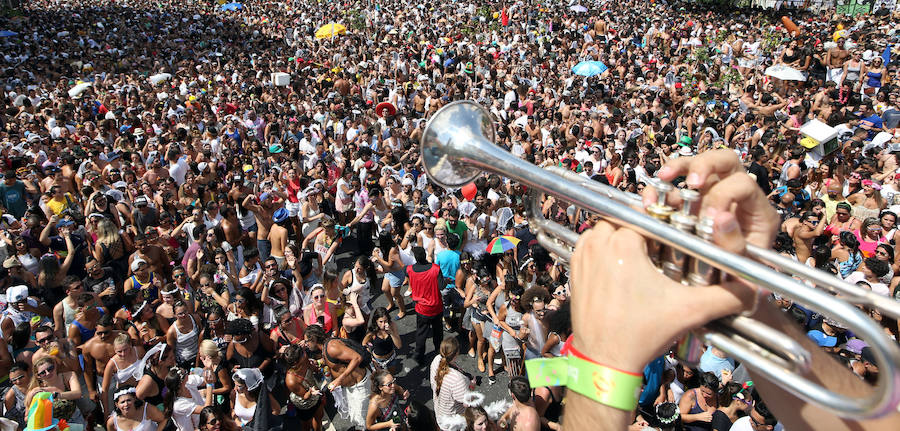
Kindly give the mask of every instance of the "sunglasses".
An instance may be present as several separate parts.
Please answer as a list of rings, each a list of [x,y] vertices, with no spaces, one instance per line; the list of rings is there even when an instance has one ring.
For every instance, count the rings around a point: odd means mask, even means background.
[[[95,334],[102,337],[109,334],[111,332],[107,330],[108,331],[96,331],[96,333]]]
[[[45,376],[49,375],[55,370],[55,366],[53,365],[43,370],[39,371],[38,371],[37,375],[40,376]]]
[[[324,297],[324,295],[315,295],[311,298],[316,299],[320,299]]]
[[[23,376],[13,377],[15,378],[10,378],[10,382],[14,384],[18,384],[18,382],[25,378],[25,375],[21,375]]]
[[[35,339],[35,342],[40,345],[42,345],[48,343],[53,340],[54,337],[53,336],[49,336],[41,339]]]
[[[387,382],[381,385],[383,387],[389,387],[394,385],[395,381],[396,380],[392,380],[389,382]]]
[[[172,275],[176,278],[184,278],[185,276],[185,274],[183,273],[177,273]]]

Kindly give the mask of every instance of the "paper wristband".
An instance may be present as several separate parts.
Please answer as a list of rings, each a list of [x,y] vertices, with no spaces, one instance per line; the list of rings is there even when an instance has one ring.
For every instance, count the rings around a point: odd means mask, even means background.
[[[637,406],[644,378],[640,375],[623,372],[578,358],[571,354],[563,357],[533,359],[525,361],[530,387],[562,386],[602,404],[622,410],[631,411]]]

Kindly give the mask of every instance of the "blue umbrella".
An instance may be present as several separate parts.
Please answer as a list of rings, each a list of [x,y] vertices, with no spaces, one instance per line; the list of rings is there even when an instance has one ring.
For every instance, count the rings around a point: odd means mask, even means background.
[[[3,30],[1,31],[0,32],[0,37],[11,37],[16,36],[19,34],[15,32],[10,30]]]
[[[232,3],[228,3],[221,6],[222,11],[228,11],[239,10],[243,8],[243,6],[241,3],[233,2]]]
[[[574,66],[572,69],[572,72],[577,75],[589,77],[601,74],[609,68],[601,62],[597,61],[582,61]]]
[[[572,12],[581,13],[587,12],[588,10],[587,8],[581,5],[574,5],[569,8]]]

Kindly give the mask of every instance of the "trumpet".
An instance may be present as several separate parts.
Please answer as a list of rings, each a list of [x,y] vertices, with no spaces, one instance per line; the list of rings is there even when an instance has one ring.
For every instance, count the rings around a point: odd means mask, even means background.
[[[801,344],[779,331],[751,318],[738,315],[720,319],[685,337],[679,344],[677,355],[687,363],[696,363],[703,344],[715,346],[801,399],[829,410],[842,417],[856,419],[878,417],[895,411],[900,401],[900,350],[883,332],[879,326],[850,302],[881,309],[889,316],[900,318],[900,304],[779,255],[773,251],[748,245],[745,256],[727,252],[712,244],[712,221],[691,215],[690,204],[700,198],[694,190],[678,190],[686,205],[679,211],[666,207],[664,198],[644,213],[634,208],[642,205],[640,197],[595,182],[563,169],[543,169],[519,159],[494,144],[495,129],[491,113],[473,101],[458,101],[447,105],[434,114],[426,124],[421,140],[422,159],[428,178],[444,188],[461,187],[485,172],[492,172],[529,186],[530,192],[526,209],[530,224],[541,245],[564,260],[569,260],[579,234],[541,216],[539,195],[548,194],[603,217],[610,222],[634,230],[650,240],[650,257],[665,275],[684,284],[700,286],[718,283],[723,274],[730,274],[789,298],[823,315],[832,316],[871,345],[879,365],[878,383],[867,397],[851,397],[831,391],[803,376],[810,368],[811,355]],[[825,291],[809,286],[785,273],[796,275],[841,295],[840,299]],[[651,183],[663,198],[672,185],[653,179]]]

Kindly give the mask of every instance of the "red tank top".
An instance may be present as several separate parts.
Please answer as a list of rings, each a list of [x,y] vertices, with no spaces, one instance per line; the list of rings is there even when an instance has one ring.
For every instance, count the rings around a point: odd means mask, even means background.
[[[416,302],[415,307],[415,311],[424,316],[435,316],[443,312],[443,306],[439,286],[440,268],[437,264],[432,264],[431,268],[426,271],[420,272],[413,271],[413,266],[408,266],[406,271],[409,278],[409,282],[412,293],[411,297]]]

